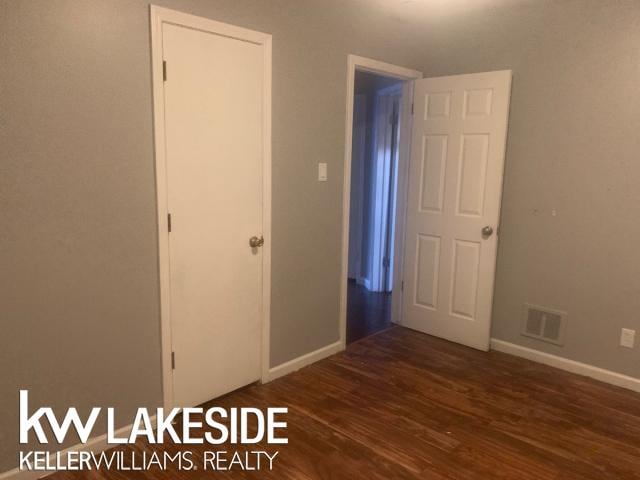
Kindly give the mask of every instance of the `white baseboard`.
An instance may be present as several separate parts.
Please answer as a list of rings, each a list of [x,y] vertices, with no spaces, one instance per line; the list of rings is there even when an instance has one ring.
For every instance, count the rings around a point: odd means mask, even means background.
[[[491,339],[491,349],[524,358],[580,375],[590,377],[603,382],[624,388],[640,393],[640,379],[628,376],[583,363],[571,360],[504,341],[496,339]]]
[[[264,383],[269,382],[283,376],[298,370],[302,368],[332,355],[344,349],[344,344],[340,341],[336,342],[309,353],[270,369],[263,381]]]
[[[85,443],[78,444],[63,450],[59,453],[64,454],[70,451],[89,451],[98,454],[111,448],[117,447],[117,445],[111,445],[107,443],[107,433],[91,438]],[[55,471],[40,471],[22,470],[16,468],[0,474],[0,480],[36,480],[53,474]],[[133,424],[117,429],[114,436],[118,437],[127,436],[133,427]],[[156,422],[155,414],[151,419],[153,426]],[[25,448],[24,450],[31,450],[31,448]],[[35,447],[33,450],[37,450]]]
[[[274,380],[344,350],[345,346],[340,340],[336,342],[304,355],[273,368],[269,369],[267,374],[261,379],[265,383]],[[92,438],[86,443],[73,446],[61,451],[64,453],[71,451],[91,451],[95,453],[99,453],[115,446],[107,444],[107,435],[104,434],[99,436]],[[51,471],[44,472],[36,471],[20,470],[16,468],[0,474],[0,480],[36,480],[55,473]],[[131,431],[132,425],[129,425],[116,431],[116,436],[121,436],[126,434]],[[155,422],[155,416],[153,416],[151,421]]]

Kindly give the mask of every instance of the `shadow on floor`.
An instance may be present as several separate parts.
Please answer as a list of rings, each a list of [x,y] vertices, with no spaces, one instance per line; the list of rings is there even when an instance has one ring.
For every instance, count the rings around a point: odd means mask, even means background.
[[[383,330],[391,326],[390,316],[391,302],[391,293],[387,292],[372,292],[368,290],[363,286],[357,284],[355,280],[349,279],[347,297],[347,342],[348,344]]]

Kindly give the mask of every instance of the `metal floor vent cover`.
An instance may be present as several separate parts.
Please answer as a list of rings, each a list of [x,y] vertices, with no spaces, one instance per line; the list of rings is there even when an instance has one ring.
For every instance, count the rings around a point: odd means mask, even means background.
[[[552,343],[558,345],[564,345],[564,337],[568,313],[530,304],[525,304],[523,310],[522,335],[546,342]]]

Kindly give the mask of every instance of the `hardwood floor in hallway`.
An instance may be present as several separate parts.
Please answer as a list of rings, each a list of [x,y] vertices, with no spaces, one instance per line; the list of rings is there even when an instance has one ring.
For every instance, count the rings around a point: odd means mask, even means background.
[[[356,283],[355,280],[350,279],[348,283],[347,298],[347,330],[346,335],[347,345],[388,328],[392,325],[391,320],[391,292],[372,292],[368,290],[363,286]]]
[[[490,479],[536,480],[583,479],[640,479],[640,394],[498,352],[484,353],[399,327],[392,328],[351,345],[344,352],[265,385],[252,385],[221,398],[206,406],[241,407],[287,406],[288,445],[255,445],[245,450],[279,450],[272,471],[193,472],[157,471],[134,473],[107,472],[59,473],[50,478],[57,480],[82,478],[101,479],[145,478],[154,479],[255,478],[276,479],[446,479],[467,480]],[[162,449],[173,452],[188,449],[197,454],[205,450],[243,450],[234,446],[168,445],[151,447],[142,444],[134,446],[138,452]]]

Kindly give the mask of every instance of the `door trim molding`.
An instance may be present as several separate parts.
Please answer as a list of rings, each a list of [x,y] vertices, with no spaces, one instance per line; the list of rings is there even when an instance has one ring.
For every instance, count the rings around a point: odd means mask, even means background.
[[[345,135],[343,186],[342,219],[341,272],[340,282],[339,341],[342,348],[346,347],[348,265],[349,230],[349,223],[351,183],[351,168],[354,92],[355,74],[356,70],[375,73],[404,80],[415,80],[423,77],[423,73],[415,70],[355,55],[349,54],[347,58],[347,81],[346,104]],[[410,135],[402,137],[401,133],[399,164],[399,168],[408,166],[408,162],[402,162],[406,156],[409,145],[405,143],[411,139]],[[403,103],[401,124],[406,125],[410,118],[410,108],[406,108],[406,89],[403,88]],[[400,293],[400,288],[394,288],[392,295],[392,305],[394,302],[393,297]],[[396,218],[400,218],[398,213],[402,211],[398,203],[396,214]],[[398,183],[403,189],[398,188],[398,199],[400,192],[404,191],[404,187]],[[398,182],[404,177],[399,173]],[[396,321],[393,315],[391,320]],[[406,126],[401,129],[406,131]]]
[[[394,246],[394,238],[386,236],[395,234],[396,225],[395,218],[386,218],[386,222],[381,222],[377,220],[387,216],[390,208],[396,211],[394,201],[397,196],[397,178],[395,178],[394,159],[390,159],[390,167],[388,181],[384,178],[387,172],[381,160],[385,155],[386,146],[385,140],[392,137],[393,129],[387,118],[392,114],[393,108],[386,99],[398,96],[398,114],[402,109],[402,99],[403,91],[402,84],[397,84],[377,91],[375,97],[375,105],[373,118],[374,142],[372,157],[373,184],[370,185],[374,200],[370,206],[369,211],[373,219],[370,245],[369,250],[372,262],[370,266],[369,277],[373,288],[368,289],[377,292],[386,292],[387,280],[384,264],[384,259],[388,243]],[[390,188],[391,194],[387,200],[391,205],[384,206],[378,203],[380,197],[379,193],[386,197],[386,192],[395,182],[396,188]],[[400,140],[398,134],[398,145],[396,145],[396,158],[400,158],[399,146]],[[395,262],[388,267],[395,268]],[[395,254],[390,257],[395,259]]]
[[[263,229],[262,234],[264,238],[262,273],[263,277],[262,300],[261,379],[265,382],[269,374],[270,344],[271,254],[271,165],[272,39],[271,35],[160,7],[150,4],[150,15],[153,109],[157,207],[158,247],[160,290],[160,316],[163,390],[163,403],[165,408],[173,408],[173,391],[171,353],[170,295],[167,191],[164,112],[164,104],[162,38],[162,23],[168,23],[187,27],[261,45],[264,50],[263,140],[263,159],[262,166],[263,188],[262,211]]]

